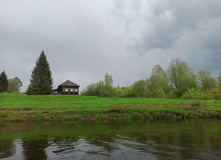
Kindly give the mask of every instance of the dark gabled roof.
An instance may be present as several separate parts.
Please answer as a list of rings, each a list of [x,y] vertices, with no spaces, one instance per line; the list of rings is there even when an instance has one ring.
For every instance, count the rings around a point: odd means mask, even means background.
[[[59,85],[60,86],[65,86],[63,87],[67,86],[65,87],[69,86],[67,87],[73,86],[71,87],[75,86],[73,87],[79,87],[79,85],[75,83],[71,82],[73,81],[68,80],[67,81]]]

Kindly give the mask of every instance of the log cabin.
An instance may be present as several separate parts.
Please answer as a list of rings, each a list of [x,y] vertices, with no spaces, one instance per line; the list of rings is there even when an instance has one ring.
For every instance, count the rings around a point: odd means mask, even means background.
[[[53,94],[69,95],[79,95],[79,87],[81,87],[77,84],[69,80],[67,80],[67,81],[59,85],[57,89],[53,90]]]

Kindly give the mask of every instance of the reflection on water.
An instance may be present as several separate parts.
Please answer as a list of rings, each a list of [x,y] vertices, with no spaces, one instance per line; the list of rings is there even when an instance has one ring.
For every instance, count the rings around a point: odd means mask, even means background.
[[[45,140],[24,140],[22,144],[24,159],[30,159],[34,160],[43,159],[47,159],[47,156],[45,152],[45,148],[49,147],[48,146],[46,138]]]
[[[54,159],[140,159],[219,159],[221,156],[221,145],[220,141],[221,137],[221,127],[220,120],[214,119],[194,119],[196,120],[166,121],[143,121],[139,120],[135,121],[124,121],[120,120],[116,121],[104,121],[82,122],[62,122],[24,123],[0,123],[0,159],[25,159],[29,160]]]
[[[4,158],[9,157],[15,154],[15,150],[14,147],[15,149],[13,142],[1,141],[0,144],[0,158]]]

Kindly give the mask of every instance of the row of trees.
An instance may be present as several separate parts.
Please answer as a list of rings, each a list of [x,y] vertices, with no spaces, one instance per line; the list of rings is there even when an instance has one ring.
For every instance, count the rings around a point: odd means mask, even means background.
[[[52,83],[53,85],[52,75],[49,64],[47,60],[46,56],[44,53],[44,51],[43,50],[36,62],[36,65],[33,70],[32,73],[30,81],[30,85],[29,85],[27,90],[27,94],[32,95],[48,95],[52,94]],[[0,75],[0,93],[7,92],[9,93],[20,92],[20,87],[21,89],[22,84],[21,80],[17,77],[16,77],[12,79],[7,79],[7,76],[4,70]]]
[[[202,70],[195,74],[191,69],[187,64],[187,63],[179,59],[173,59],[169,65],[166,71],[159,65],[154,66],[151,75],[149,79],[136,81],[133,85],[126,87],[114,87],[112,75],[107,73],[104,78],[104,80],[96,83],[90,84],[82,93],[82,95],[94,96],[109,97],[142,97],[165,98],[187,98],[210,99],[221,99],[221,71],[217,78],[213,78],[209,72]],[[48,95],[52,93],[52,88],[53,82],[51,70],[44,51],[42,52],[37,60],[31,76],[30,83],[27,90],[27,94],[32,95]],[[3,71],[0,75],[0,93],[5,92],[19,92],[22,85],[22,83],[18,77],[11,79],[7,79],[7,74]]]
[[[8,79],[6,74],[4,70],[0,75],[0,93],[6,92],[9,93],[16,93],[20,92],[20,87],[21,89],[22,84],[21,80],[17,77],[10,79]]]
[[[120,86],[114,87],[113,84],[113,80],[111,75],[107,73],[105,77],[104,81],[100,81],[97,83],[90,84],[82,93],[82,95],[98,96],[105,97],[141,97],[164,98],[186,98],[193,99],[191,98],[204,99],[221,99],[221,71],[217,78],[213,78],[208,71],[201,70],[197,73],[194,73],[191,69],[187,64],[187,63],[179,59],[173,59],[165,72],[159,64],[153,67],[151,75],[149,79],[136,81],[133,85],[126,87],[118,87]]]

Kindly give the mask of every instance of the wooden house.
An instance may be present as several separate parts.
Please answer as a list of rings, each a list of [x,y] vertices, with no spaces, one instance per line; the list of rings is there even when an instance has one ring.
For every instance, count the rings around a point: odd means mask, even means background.
[[[67,81],[59,85],[57,89],[53,90],[53,94],[69,95],[79,95],[79,88],[80,86],[76,84],[69,80],[67,80]]]

